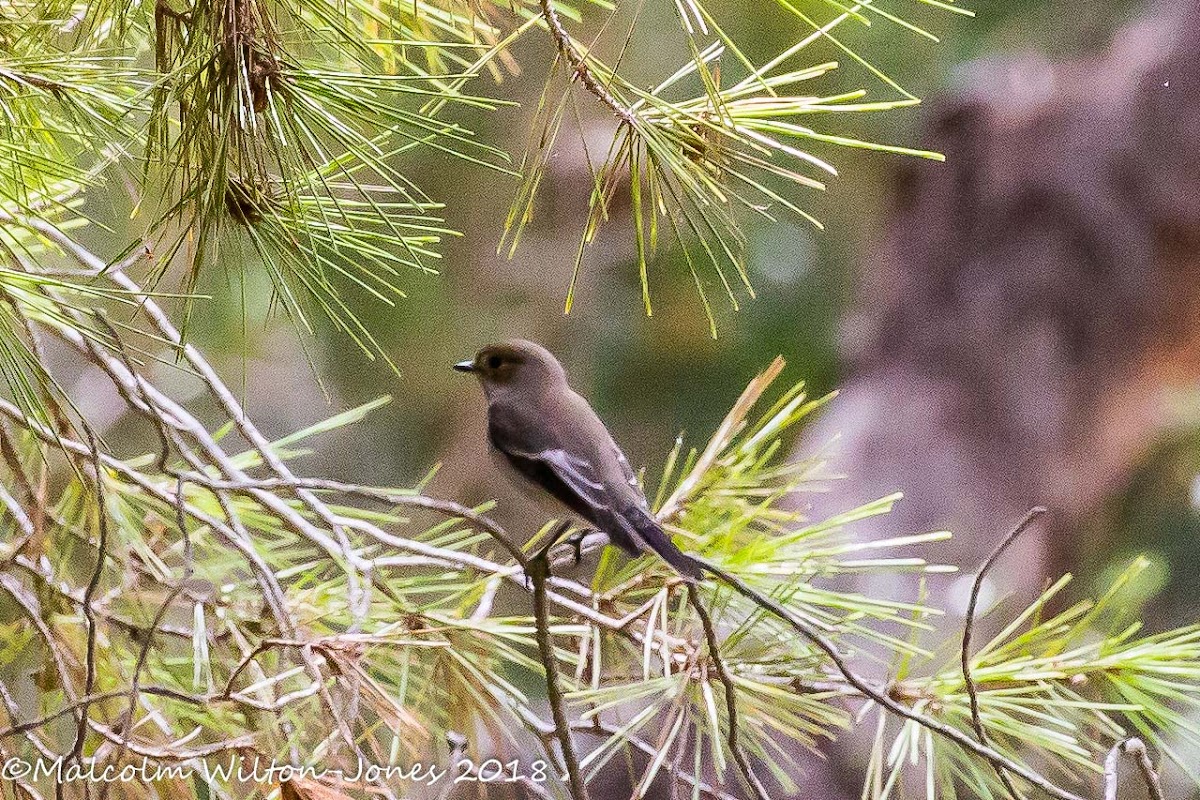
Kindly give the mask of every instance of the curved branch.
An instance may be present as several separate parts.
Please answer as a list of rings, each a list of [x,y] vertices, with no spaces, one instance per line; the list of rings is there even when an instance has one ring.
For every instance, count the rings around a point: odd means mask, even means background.
[[[612,94],[610,90],[599,82],[587,63],[586,55],[580,53],[558,15],[554,0],[540,0],[544,19],[560,53],[587,89],[591,93],[612,110],[621,121],[632,128],[636,126],[637,118],[633,111],[624,105]]]
[[[768,793],[754,772],[740,744],[736,690],[736,684],[720,655],[720,645],[711,616],[700,601],[699,592],[694,584],[688,584],[687,589],[687,598],[701,621],[708,646],[709,655],[724,689],[728,721],[727,739],[732,754],[746,783],[750,786],[758,800],[770,800]]]
[[[109,527],[103,471],[99,446],[94,433],[88,428],[87,433],[91,450],[91,458],[94,474],[98,532],[96,562],[83,596],[82,611],[86,624],[85,676],[83,693],[86,698],[93,694],[96,679],[97,625],[93,602],[103,575],[103,569],[108,556]],[[89,708],[85,700],[82,708],[74,742],[65,763],[72,761],[80,763],[86,738]]]
[[[970,648],[979,595],[986,575],[1000,557],[1031,525],[1035,520],[1046,512],[1045,507],[1033,507],[1014,527],[987,558],[974,579],[966,612],[960,656],[963,678],[969,701],[973,728],[981,744],[990,746],[991,742],[982,721],[977,690],[970,666]],[[1011,798],[1021,800],[1021,796],[1004,768],[996,762],[992,762],[992,766]]]
[[[797,617],[777,602],[751,587],[736,576],[702,559],[696,558],[704,569],[741,595],[789,625],[824,653],[848,683],[865,696],[896,716],[913,722],[994,764],[1002,766],[1058,800],[1084,800],[1084,798],[1058,786],[1034,770],[1009,758],[950,725],[921,713],[895,700],[885,691],[871,685],[855,672],[834,643],[809,623]]]
[[[558,670],[549,628],[549,615],[546,583],[550,573],[547,547],[527,562],[526,573],[532,585],[532,598],[536,635],[540,658],[546,674],[547,699],[549,703],[556,735],[559,741],[562,758],[567,774],[572,800],[588,800],[587,786],[584,780],[565,707],[565,701],[559,681]]]
[[[1135,760],[1143,777],[1151,800],[1166,800],[1159,776],[1141,739],[1133,737],[1114,744],[1105,760],[1104,769],[1105,786],[1104,791],[1104,800],[1118,800],[1118,790],[1119,778],[1118,763],[1121,755],[1128,755]]]

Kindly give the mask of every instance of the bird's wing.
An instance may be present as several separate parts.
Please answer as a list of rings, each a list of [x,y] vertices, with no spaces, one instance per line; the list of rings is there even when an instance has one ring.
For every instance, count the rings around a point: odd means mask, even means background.
[[[612,542],[620,546],[632,555],[637,555],[642,549],[637,539],[630,534],[619,510],[614,507],[612,493],[607,490],[592,465],[588,462],[572,456],[562,449],[554,448],[531,453],[500,446],[500,450],[515,469],[582,517],[608,534]]]
[[[493,444],[519,473],[548,492],[577,514],[609,535],[613,542],[632,554],[640,552],[642,547],[616,520],[625,508],[641,499],[630,499],[630,487],[610,450],[617,447],[589,407],[566,416],[568,424],[553,424],[564,416],[539,413],[528,406],[507,403],[501,406],[493,405],[489,414],[489,436]]]
[[[635,557],[649,547],[689,581],[702,578],[702,568],[696,560],[682,553],[649,512],[646,501],[627,460],[605,431],[604,450],[576,447],[591,456],[586,458],[567,451],[568,442],[564,442],[550,430],[541,429],[536,445],[515,442],[503,425],[492,431],[492,441],[516,469],[608,535],[611,542]]]
[[[594,511],[608,509],[611,501],[603,483],[592,464],[585,460],[572,456],[560,448],[549,448],[532,451],[497,442],[497,446],[506,458],[526,477],[548,490],[572,509],[590,519],[594,516]]]
[[[597,474],[592,464],[584,459],[572,456],[563,449],[555,448],[542,450],[536,453],[506,452],[510,457],[537,461],[545,466],[579,498],[594,508],[608,508],[609,499],[604,485]]]
[[[636,476],[629,463],[627,458],[617,445],[613,441],[612,448],[620,470],[625,481],[634,491],[636,498],[642,502],[639,503],[643,508],[648,507]]]

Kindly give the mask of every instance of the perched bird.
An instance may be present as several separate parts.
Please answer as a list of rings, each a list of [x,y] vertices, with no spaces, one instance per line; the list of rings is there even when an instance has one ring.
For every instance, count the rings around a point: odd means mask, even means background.
[[[545,490],[631,555],[653,550],[688,581],[698,580],[704,573],[698,561],[680,551],[652,515],[628,461],[588,402],[569,387],[563,367],[547,349],[528,341],[514,340],[484,347],[474,358],[454,365],[455,370],[476,374],[487,399],[489,440],[519,474]]]

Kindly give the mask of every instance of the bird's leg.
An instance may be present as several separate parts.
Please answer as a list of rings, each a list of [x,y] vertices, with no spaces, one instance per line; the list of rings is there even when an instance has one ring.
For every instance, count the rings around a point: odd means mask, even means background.
[[[568,537],[567,542],[572,548],[574,556],[574,563],[576,567],[582,562],[582,549],[583,541],[586,531],[580,530]]]
[[[578,566],[582,560],[582,556],[609,543],[609,536],[598,529],[591,528],[578,531],[570,536],[563,544],[559,552],[551,559],[553,566],[561,567],[574,565]],[[560,551],[569,546],[573,552],[569,554]]]
[[[571,547],[574,555],[574,565],[577,566],[582,562],[583,547],[587,538],[594,534],[603,533],[595,529],[581,529],[568,536],[565,543]]]

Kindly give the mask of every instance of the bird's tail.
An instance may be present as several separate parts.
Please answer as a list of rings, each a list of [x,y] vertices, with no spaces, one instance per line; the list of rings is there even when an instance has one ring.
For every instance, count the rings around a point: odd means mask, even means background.
[[[704,566],[695,558],[682,552],[673,542],[671,538],[662,527],[649,513],[642,509],[635,509],[624,516],[624,521],[634,529],[637,538],[666,562],[688,582],[693,584],[704,576]]]

